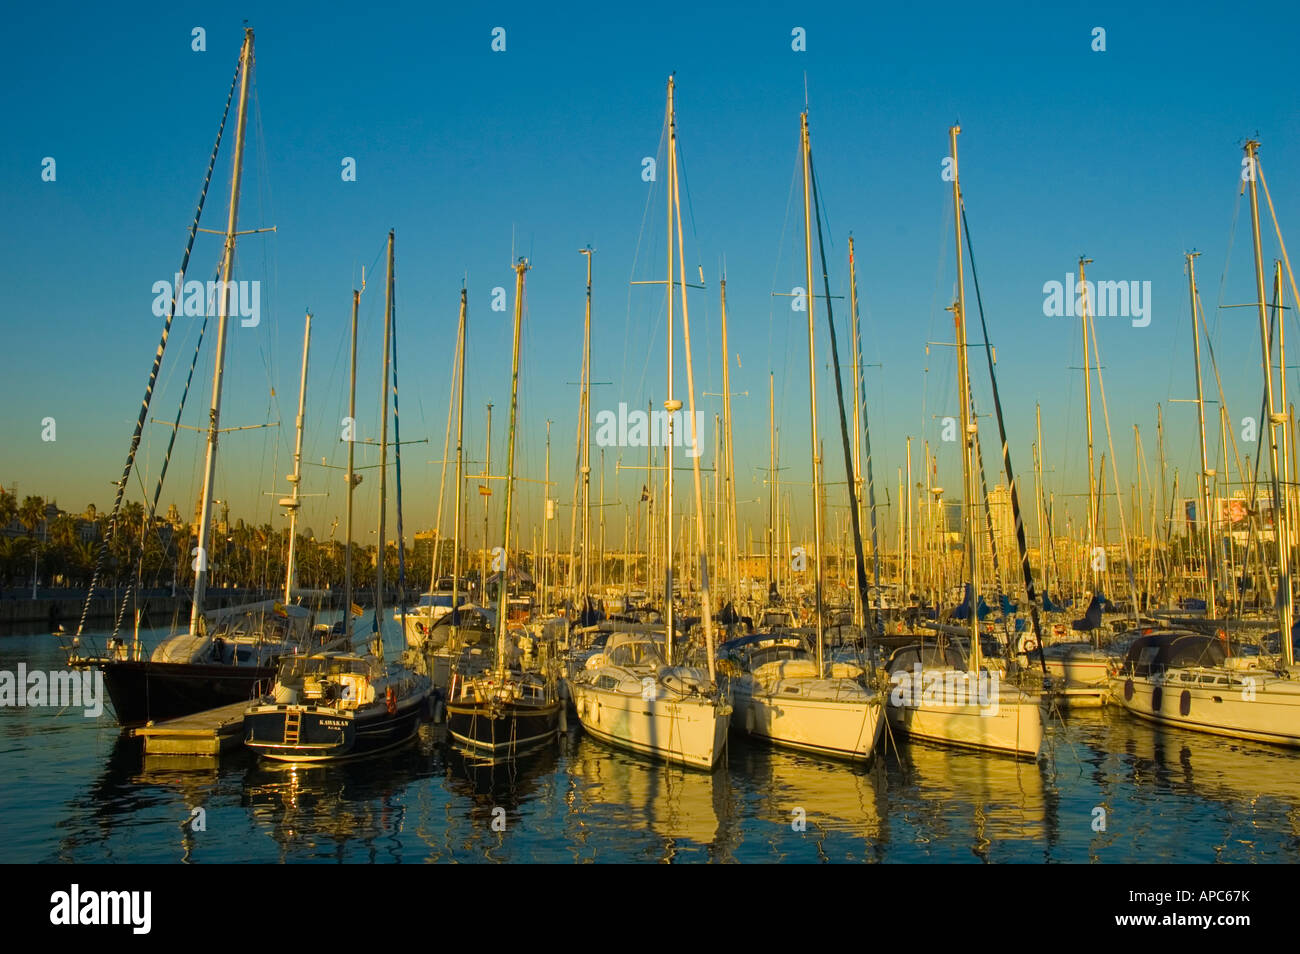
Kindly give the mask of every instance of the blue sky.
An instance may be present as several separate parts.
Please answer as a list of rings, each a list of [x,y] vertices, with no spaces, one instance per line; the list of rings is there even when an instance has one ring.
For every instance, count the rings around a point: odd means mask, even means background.
[[[1090,279],[1152,282],[1152,323],[1139,329],[1120,317],[1096,320],[1121,483],[1131,480],[1135,423],[1154,467],[1156,402],[1165,402],[1169,471],[1193,472],[1195,411],[1167,400],[1194,396],[1184,251],[1199,249],[1198,275],[1233,421],[1257,413],[1261,383],[1256,312],[1215,307],[1254,300],[1248,209],[1238,198],[1243,139],[1256,135],[1284,235],[1300,214],[1300,113],[1286,51],[1266,41],[1295,33],[1295,7],[1095,4],[1056,10],[980,5],[840,9],[839,5],[774,4],[675,10],[497,4],[444,11],[413,3],[380,8],[251,3],[235,15],[209,4],[15,13],[3,72],[10,114],[0,149],[5,370],[0,377],[0,483],[55,496],[63,507],[108,506],[159,332],[150,287],[176,270],[247,19],[256,31],[256,72],[239,227],[278,230],[240,239],[236,278],[263,281],[262,325],[231,328],[225,426],[281,421],[281,429],[237,432],[225,438],[217,493],[237,513],[278,522],[271,495],[287,487],[304,309],[315,312],[306,458],[342,463],[337,424],[346,405],[346,333],[351,289],[366,267],[358,402],[363,437],[377,429],[384,237],[396,228],[403,440],[430,439],[403,450],[408,533],[433,521],[460,282],[471,297],[466,443],[481,461],[485,403],[494,402],[493,460],[502,467],[509,382],[510,314],[489,310],[492,288],[513,286],[512,254],[530,257],[520,411],[519,472],[542,478],[545,422],[551,418],[554,495],[570,497],[585,271],[580,247],[595,247],[594,380],[593,410],[664,399],[663,290],[628,283],[664,277],[664,179],[642,181],[642,158],[659,150],[667,74],[676,70],[688,271],[703,268],[707,289],[690,293],[697,399],[711,420],[721,386],[717,279],[726,260],[733,388],[739,498],[766,498],[768,371],[773,371],[787,480],[806,480],[809,466],[806,327],[781,294],[804,282],[797,136],[806,83],[835,294],[847,294],[847,234],[857,242],[868,404],[878,482],[895,489],[906,436],[939,448],[939,482],[958,487],[956,445],[941,443],[939,418],[956,412],[953,351],[949,313],[954,277],[950,186],[939,177],[950,125],[959,121],[962,180],[1017,467],[1030,479],[1035,401],[1042,405],[1049,488],[1065,496],[1086,488],[1078,322],[1043,316],[1043,283],[1062,279],[1086,253]],[[824,319],[817,315],[819,406],[829,479],[843,479]],[[179,317],[152,417],[173,416],[198,323]],[[184,431],[162,500],[190,513],[199,488],[200,440]],[[321,537],[343,509],[336,472],[308,469],[306,522]],[[616,471],[614,449],[607,452],[606,499],[634,504],[643,475]],[[209,399],[211,357],[206,348],[184,420],[201,424]],[[229,152],[215,174],[204,227],[224,227]],[[152,490],[166,429],[151,424],[142,451],[142,480]],[[208,277],[218,258],[218,236],[198,241],[190,277]],[[972,354],[980,412],[991,410],[982,353]],[[363,538],[373,521],[374,479],[359,491]],[[539,511],[540,485],[519,488],[525,515]],[[623,511],[610,508],[607,537],[620,543]],[[357,181],[341,181],[342,157],[357,159]],[[41,419],[56,418],[57,441],[41,441]],[[192,27],[206,28],[206,52],[191,51]],[[57,181],[40,179],[45,156],[57,160]],[[678,398],[687,399],[678,326]],[[791,50],[793,28],[806,29],[806,52]],[[742,519],[762,520],[764,505],[742,504]],[[506,29],[506,52],[490,50],[496,26]],[[1093,28],[1105,28],[1106,51],[1092,51]],[[1265,208],[1265,256],[1277,254]],[[1107,448],[1097,403],[1098,457]]]

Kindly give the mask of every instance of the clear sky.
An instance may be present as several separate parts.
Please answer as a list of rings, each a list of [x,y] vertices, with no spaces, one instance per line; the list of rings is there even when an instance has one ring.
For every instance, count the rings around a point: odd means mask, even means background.
[[[554,494],[567,502],[572,480],[585,266],[579,248],[595,250],[594,411],[664,400],[663,289],[628,282],[664,278],[664,174],[643,182],[642,157],[660,155],[666,77],[676,70],[688,271],[708,287],[690,293],[697,399],[711,422],[721,388],[718,277],[726,264],[734,420],[740,500],[766,499],[768,371],[774,372],[786,480],[808,479],[807,329],[782,294],[804,283],[798,132],[806,85],[835,295],[847,294],[847,234],[856,236],[869,418],[881,499],[895,497],[905,438],[912,435],[919,475],[922,440],[940,448],[939,482],[958,488],[956,445],[942,443],[940,417],[956,413],[953,349],[950,316],[954,274],[950,185],[940,175],[951,123],[958,122],[962,181],[1019,477],[1031,478],[1034,404],[1041,401],[1049,488],[1064,496],[1086,488],[1079,322],[1043,315],[1044,282],[1063,281],[1086,253],[1090,278],[1150,284],[1150,324],[1097,318],[1115,452],[1125,488],[1133,475],[1135,423],[1154,468],[1156,402],[1166,403],[1166,455],[1186,489],[1195,454],[1193,407],[1168,400],[1194,396],[1184,251],[1199,249],[1198,276],[1233,421],[1258,413],[1261,385],[1257,313],[1216,306],[1254,301],[1248,206],[1238,205],[1243,140],[1255,135],[1283,230],[1300,221],[1300,110],[1288,46],[1299,20],[1294,4],[872,5],[747,4],[721,8],[537,4],[364,6],[179,3],[134,9],[25,7],[11,12],[2,77],[8,105],[0,158],[3,371],[0,375],[0,483],[55,497],[67,509],[109,505],[160,330],[151,287],[176,271],[247,20],[256,31],[256,61],[240,227],[278,230],[240,238],[235,278],[263,282],[260,326],[231,325],[224,426],[282,423],[225,437],[216,494],[241,516],[270,521],[289,469],[304,310],[315,313],[305,457],[341,464],[350,292],[365,267],[358,402],[361,437],[377,432],[384,237],[396,228],[402,439],[430,441],[403,448],[407,531],[433,523],[460,284],[466,278],[471,302],[465,442],[479,468],[486,402],[493,401],[493,469],[501,472],[509,391],[510,314],[489,309],[493,287],[513,287],[512,254],[529,256],[518,471],[542,478],[546,420],[551,419]],[[179,316],[151,417],[173,417],[199,322]],[[819,407],[828,479],[843,480],[824,317],[817,314]],[[183,431],[162,501],[192,514],[203,454],[198,433]],[[321,537],[343,510],[338,472],[313,467],[304,476],[306,524]],[[619,451],[607,451],[607,500],[635,504],[643,473],[614,470]],[[203,225],[223,229],[231,164],[223,148]],[[211,353],[206,343],[184,421],[201,425],[210,397]],[[141,450],[141,481],[152,490],[167,429],[151,424]],[[221,239],[200,235],[190,277],[210,278]],[[375,479],[359,490],[362,541],[373,523]],[[991,412],[982,352],[972,353],[978,404]],[[843,361],[848,362],[847,300],[835,301]],[[520,485],[524,514],[538,513],[540,485]],[[608,510],[610,546],[621,543],[622,507]],[[687,400],[679,325],[676,397]],[[206,29],[206,51],[192,51],[192,27]],[[1097,400],[1097,457],[1108,448]],[[356,181],[342,181],[343,157],[356,159]],[[742,519],[763,520],[761,505],[742,503]],[[56,441],[41,440],[44,417],[56,419]],[[1277,249],[1265,207],[1265,256]],[[996,430],[982,420],[992,469]],[[55,159],[56,181],[42,181],[43,158]],[[505,51],[492,51],[493,28],[505,28]],[[972,342],[980,341],[968,272]],[[644,449],[629,449],[621,462],[644,465]],[[792,50],[794,28],[805,30],[806,51]]]

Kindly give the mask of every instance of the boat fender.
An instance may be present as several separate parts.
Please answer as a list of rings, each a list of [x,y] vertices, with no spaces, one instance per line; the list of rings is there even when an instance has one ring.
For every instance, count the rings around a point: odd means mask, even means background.
[[[390,716],[396,714],[397,708],[397,702],[395,689],[391,686],[386,689],[386,695],[385,693],[387,711]]]
[[[754,733],[754,710],[752,704],[746,708],[745,725],[746,732],[750,734]]]

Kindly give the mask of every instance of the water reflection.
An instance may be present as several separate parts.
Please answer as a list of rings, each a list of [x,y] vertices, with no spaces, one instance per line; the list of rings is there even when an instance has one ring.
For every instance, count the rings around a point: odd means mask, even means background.
[[[606,836],[617,832],[642,860],[673,861],[702,849],[720,848],[703,852],[699,860],[729,860],[730,833],[717,845],[722,819],[729,814],[730,785],[725,762],[710,773],[673,766],[613,749],[585,736],[580,736],[565,767],[569,791],[565,794],[571,817],[569,828],[578,846],[575,856],[578,860],[611,860],[604,847],[623,847]]]
[[[760,860],[839,861],[882,861],[889,833],[886,796],[889,786],[883,763],[878,757],[867,767],[804,754],[734,737],[730,740],[732,770],[746,778],[746,789],[752,793],[743,809],[752,820],[763,823],[761,840],[768,854]]]
[[[403,860],[404,831],[410,806],[407,799],[409,787],[432,774],[435,747],[426,726],[412,743],[371,758],[314,765],[255,760],[244,774],[241,804],[247,809],[255,830],[267,834],[277,847],[277,861],[320,860],[380,862]],[[419,819],[423,813],[417,809],[414,818]]]
[[[1045,849],[1055,842],[1055,811],[1049,811],[1048,787],[1044,779],[1045,763],[918,743],[903,743],[896,752],[906,806],[901,814],[913,829],[913,841],[926,857],[934,853],[951,854],[958,858],[963,849],[980,861],[1023,860],[1048,860]]]

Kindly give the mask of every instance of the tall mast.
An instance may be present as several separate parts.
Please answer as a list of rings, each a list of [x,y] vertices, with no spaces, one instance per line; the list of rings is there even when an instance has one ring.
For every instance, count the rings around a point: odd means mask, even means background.
[[[1216,611],[1215,588],[1216,566],[1214,555],[1214,533],[1210,499],[1210,479],[1212,473],[1208,466],[1208,459],[1201,371],[1199,339],[1200,338],[1194,260],[1200,253],[1192,252],[1185,255],[1189,279],[1189,289],[1194,347],[1194,356],[1196,380],[1196,393],[1200,441],[1201,471],[1199,477],[1202,517],[1205,527],[1205,553],[1206,619],[1213,619]]]
[[[388,238],[384,340],[381,388],[381,416],[379,494],[378,534],[376,560],[376,592],[375,621],[376,631],[374,655],[382,662],[384,657],[382,632],[384,600],[384,567],[386,552],[386,482],[387,460],[388,404],[388,390],[391,356],[391,343],[394,297],[394,231],[390,230]]]
[[[509,417],[505,497],[505,509],[503,525],[503,561],[498,590],[497,655],[496,667],[498,680],[502,678],[505,668],[506,621],[508,596],[507,589],[511,521],[512,517],[517,402],[524,281],[525,273],[529,267],[527,259],[521,257],[515,266],[516,280],[512,357],[511,399]]]
[[[954,313],[962,420],[963,510],[963,529],[971,582],[969,670],[979,672],[981,651],[979,639],[980,561],[977,545],[978,535],[972,528],[977,501],[972,456],[978,426],[971,413],[972,405],[966,348],[966,330],[964,288],[964,262],[961,233],[962,217],[957,155],[957,138],[961,128],[955,125],[950,128],[950,147],[953,171],[953,190],[957,285],[958,296]]]
[[[1048,535],[1044,535],[1043,506],[1043,479],[1042,475],[1043,453],[1041,422],[1041,406],[1036,402],[1035,412],[1037,440],[1035,446],[1035,492],[1036,514],[1040,547],[1040,560],[1043,584],[1043,592],[1045,596],[1050,595],[1049,557],[1055,546]]]
[[[905,536],[904,567],[904,600],[909,601],[912,590],[913,554],[913,522],[912,518],[913,494],[912,460],[911,447],[912,438],[908,436],[906,442],[906,461],[907,473],[904,515]]]
[[[356,405],[357,340],[359,300],[361,290],[353,289],[351,324],[350,377],[348,423],[347,469],[346,476],[347,487],[346,500],[345,534],[346,538],[345,562],[344,635],[348,650],[352,648],[353,615],[352,611],[353,599],[352,552],[353,536],[353,499],[355,487],[358,482],[354,464]],[[364,289],[364,271],[361,288]]]
[[[212,520],[212,497],[216,466],[227,333],[230,281],[234,263],[248,96],[253,58],[254,34],[252,29],[246,29],[241,59],[240,91],[228,217],[223,258],[221,268],[222,291],[218,298],[218,330],[202,495],[194,594],[188,634],[196,636],[202,617],[208,577],[208,549]]]
[[[812,495],[813,499],[816,659],[819,676],[824,672],[823,647],[823,602],[821,572],[822,538],[822,515],[820,461],[817,425],[816,383],[815,370],[816,360],[814,326],[814,308],[815,294],[813,280],[811,223],[811,173],[808,116],[806,108],[801,117],[802,172],[804,186],[806,293],[808,326],[810,403],[810,430],[812,461]]]
[[[850,310],[852,337],[853,417],[852,479],[859,492],[857,506],[862,508],[861,483],[861,429],[860,425],[861,399],[860,391],[862,376],[860,365],[860,353],[858,307],[856,284],[856,263],[854,251],[854,239],[851,233],[848,242],[850,277]],[[855,625],[861,628],[865,611],[858,590],[854,587]],[[855,580],[857,575],[855,548]],[[876,544],[873,539],[873,553]]]
[[[1294,613],[1287,542],[1288,536],[1288,517],[1285,503],[1280,491],[1278,429],[1286,420],[1286,415],[1275,409],[1269,339],[1256,181],[1258,176],[1257,141],[1251,140],[1244,146],[1249,162],[1249,185],[1256,280],[1257,303],[1260,320],[1262,351],[1268,419],[1270,463],[1275,520],[1274,529],[1279,575],[1278,608],[1283,661],[1288,668],[1294,665],[1294,649],[1291,637],[1291,628]],[[1274,291],[1280,314],[1281,301],[1280,280]]]
[[[701,609],[708,672],[711,683],[716,679],[712,622],[712,613],[705,533],[705,520],[700,463],[701,435],[697,433],[696,424],[697,419],[693,375],[693,365],[684,260],[684,250],[677,171],[675,125],[673,135],[670,140],[670,170],[671,186],[670,201],[674,204],[677,233],[677,247],[681,277],[681,296],[684,350],[687,374],[692,466],[693,474],[695,519],[700,567]],[[671,284],[668,290],[671,298],[672,289]]]
[[[667,662],[671,665],[674,635],[673,574],[673,512],[674,420],[682,404],[673,398],[674,388],[673,362],[674,354],[674,206],[672,195],[675,171],[676,137],[674,95],[674,77],[670,76],[668,82],[667,116],[669,133],[668,143],[669,174],[667,212],[667,295],[666,318],[667,362],[667,390],[664,405],[667,415],[666,466],[666,508],[665,617],[666,625],[665,650]]]
[[[430,593],[435,590],[441,567],[441,551],[444,538],[442,518],[445,498],[445,479],[447,468],[452,416],[456,406],[456,393],[461,364],[461,353],[464,345],[463,338],[463,321],[458,330],[456,352],[453,362],[453,375],[450,390],[440,476],[438,504],[435,524],[436,538],[431,567]]]
[[[548,561],[549,531],[551,518],[550,477],[550,433],[552,421],[547,418],[546,425],[546,441],[544,483],[543,520],[541,572],[540,580],[541,584],[541,609],[544,614],[547,606]]]
[[[590,349],[592,294],[592,266],[593,250],[588,246],[580,251],[586,258],[587,269],[584,330],[584,356],[582,409],[581,413],[583,434],[582,463],[581,473],[582,487],[583,538],[582,543],[582,596],[580,613],[585,615],[589,596],[590,508],[590,433]]]
[[[732,433],[729,367],[729,353],[726,302],[726,276],[721,279],[721,327],[723,358],[723,458],[726,471],[725,476],[726,486],[723,518],[724,522],[723,528],[729,584],[733,600],[738,597],[737,582],[738,577],[736,552],[738,548],[736,510],[734,451]]]
[[[776,468],[775,457],[776,449],[774,415],[774,374],[769,372],[769,474],[768,478],[769,496],[769,518],[767,535],[768,573],[768,590],[770,595],[774,583],[773,566],[774,551],[779,539],[776,515]]]
[[[481,600],[485,603],[486,599],[488,538],[490,498],[490,476],[492,417],[493,404],[489,402],[486,406],[487,420],[486,445],[486,451],[482,474],[485,483],[480,489],[480,493],[483,498],[484,506],[482,548],[480,562],[480,584]]]
[[[305,414],[305,395],[307,383],[309,345],[312,314],[308,312],[305,319],[305,324],[299,401],[296,419],[296,429],[294,459],[294,472],[289,478],[292,485],[292,496],[280,503],[289,510],[290,515],[288,552],[284,600],[286,604],[291,601],[295,580],[296,521],[300,506],[300,488],[302,445]]]
[[[461,343],[457,376],[458,380],[456,441],[455,500],[453,520],[453,531],[451,637],[454,646],[458,633],[458,611],[460,572],[460,547],[462,515],[461,500],[463,473],[464,366],[467,347],[467,289],[463,286],[461,291],[458,327],[458,337]]]
[[[1085,414],[1087,443],[1089,492],[1088,505],[1088,548],[1085,559],[1088,565],[1092,567],[1093,593],[1097,591],[1097,570],[1094,565],[1093,555],[1096,545],[1096,524],[1097,514],[1093,441],[1091,381],[1089,346],[1088,297],[1085,276],[1085,268],[1092,260],[1079,257],[1079,270],[1080,307],[1083,339],[1085,386]]]

